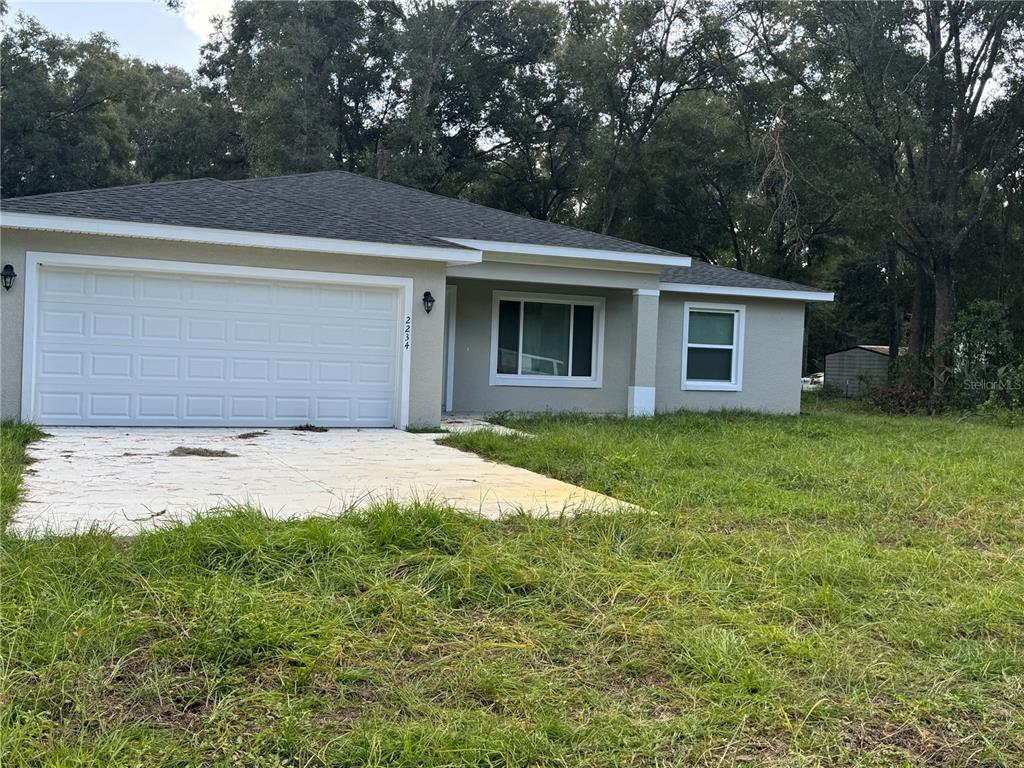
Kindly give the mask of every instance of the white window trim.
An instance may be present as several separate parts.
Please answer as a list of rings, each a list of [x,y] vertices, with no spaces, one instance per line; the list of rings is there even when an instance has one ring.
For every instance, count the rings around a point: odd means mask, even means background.
[[[605,301],[603,297],[571,295],[494,291],[492,305],[491,349],[489,382],[491,386],[523,386],[557,388],[598,388],[602,387],[605,308]],[[499,302],[503,300],[588,305],[594,307],[594,324],[592,360],[592,377],[506,374],[497,374]],[[522,325],[522,311],[519,319]],[[520,326],[520,346],[522,330]]]
[[[696,302],[685,302],[683,314],[682,357],[681,389],[689,391],[720,391],[737,392],[742,391],[745,319],[745,305]],[[729,313],[734,315],[733,345],[716,345],[698,344],[692,345],[697,348],[733,349],[731,381],[687,380],[687,352],[691,345],[688,342],[689,318],[691,311]]]

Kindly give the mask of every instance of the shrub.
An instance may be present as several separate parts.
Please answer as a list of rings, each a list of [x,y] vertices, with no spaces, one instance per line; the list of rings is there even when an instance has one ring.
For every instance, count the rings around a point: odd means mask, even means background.
[[[931,393],[928,389],[911,380],[903,380],[873,391],[869,396],[869,401],[875,407],[884,413],[892,415],[910,415],[922,413],[928,411],[932,403]]]
[[[1016,359],[1005,306],[993,301],[975,301],[962,310],[951,327],[947,347],[943,352],[953,361],[949,377],[946,383],[946,399],[948,404],[957,407],[971,409],[985,402],[991,392],[998,388],[1000,372],[1012,366]]]
[[[1016,365],[1004,365],[996,371],[995,380],[989,390],[987,399],[979,406],[978,412],[989,419],[1007,426],[1016,426],[1024,424],[1024,361]]]

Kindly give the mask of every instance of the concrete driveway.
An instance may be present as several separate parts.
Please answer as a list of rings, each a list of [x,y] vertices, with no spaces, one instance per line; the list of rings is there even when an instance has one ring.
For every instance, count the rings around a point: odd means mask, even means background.
[[[246,501],[259,506],[276,518],[336,514],[389,498],[405,501],[434,498],[492,518],[507,510],[522,509],[541,514],[617,505],[613,499],[525,470],[492,462],[435,443],[437,434],[413,434],[391,429],[311,431],[276,430],[48,427],[49,437],[30,446],[30,455],[35,461],[25,475],[25,500],[16,514],[15,528],[23,532],[81,530],[95,524],[127,535],[172,520],[188,518],[192,512]]]

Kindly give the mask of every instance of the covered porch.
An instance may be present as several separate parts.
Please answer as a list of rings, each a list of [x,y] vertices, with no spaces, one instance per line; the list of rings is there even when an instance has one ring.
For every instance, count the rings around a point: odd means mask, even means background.
[[[654,414],[659,298],[657,272],[632,272],[487,262],[472,269],[450,268],[446,287],[443,389],[443,411],[450,413],[577,411],[641,416]]]

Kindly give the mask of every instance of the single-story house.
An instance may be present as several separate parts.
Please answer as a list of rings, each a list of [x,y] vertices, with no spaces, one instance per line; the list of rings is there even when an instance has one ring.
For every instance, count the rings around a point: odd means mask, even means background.
[[[328,426],[376,427],[438,424],[443,410],[468,413],[562,410],[638,415],[681,409],[749,409],[779,413],[798,412],[805,303],[833,300],[830,292],[699,262],[684,255],[481,206],[354,174],[332,171],[237,181],[202,179],[33,196],[1,201],[2,264],[9,265],[0,315],[0,416],[48,425],[289,426],[307,422]]]
[[[886,345],[857,345],[825,354],[824,384],[848,397],[860,397],[887,384],[890,359],[890,348]]]

